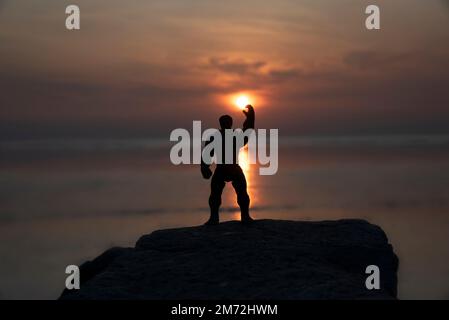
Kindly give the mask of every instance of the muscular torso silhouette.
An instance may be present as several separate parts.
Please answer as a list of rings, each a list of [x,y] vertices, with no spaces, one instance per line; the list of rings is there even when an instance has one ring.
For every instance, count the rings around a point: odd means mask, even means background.
[[[247,190],[247,185],[245,176],[241,168],[237,162],[238,154],[233,153],[233,163],[229,164],[225,164],[225,148],[223,148],[221,164],[217,164],[215,171],[213,175],[209,165],[203,162],[201,164],[201,172],[204,178],[209,179],[212,175],[211,186],[211,191],[209,199],[210,213],[210,218],[204,225],[215,225],[219,223],[219,210],[221,203],[221,198],[223,190],[227,182],[231,182],[237,194],[237,201],[241,211],[241,222],[246,224],[253,221],[249,214],[250,199]],[[243,131],[250,129],[254,129],[255,119],[255,113],[252,106],[248,105],[243,112],[245,114],[246,118],[243,125]],[[232,129],[233,120],[231,116],[227,115],[224,115],[219,118],[223,145],[225,140],[224,134],[226,129]]]

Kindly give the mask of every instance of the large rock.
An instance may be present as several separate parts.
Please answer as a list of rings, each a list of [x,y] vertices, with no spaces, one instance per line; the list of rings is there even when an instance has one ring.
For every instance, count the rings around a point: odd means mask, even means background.
[[[396,298],[398,260],[384,232],[378,227],[362,220],[350,220],[315,222],[304,222],[269,220],[260,220],[247,227],[236,221],[223,223],[217,226],[208,227],[204,226],[162,230],[141,237],[134,248],[114,248],[107,251],[96,259],[81,266],[81,290],[63,291],[61,299],[389,299]],[[380,269],[381,290],[368,290],[365,285],[366,276],[365,271],[368,265],[377,265]]]

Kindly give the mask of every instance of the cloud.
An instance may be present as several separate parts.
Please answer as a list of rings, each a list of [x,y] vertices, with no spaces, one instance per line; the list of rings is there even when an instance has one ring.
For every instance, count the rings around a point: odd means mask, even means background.
[[[216,78],[219,79],[220,87],[229,93],[236,90],[250,89],[255,90],[262,89],[267,86],[278,85],[285,82],[297,80],[304,76],[304,71],[294,66],[278,66],[274,67],[267,61],[261,60],[251,61],[240,59],[232,59],[225,57],[219,58],[211,57],[205,65],[200,65],[200,69],[213,71]]]
[[[153,83],[131,82],[126,78],[111,82],[92,78],[80,77],[71,78],[64,75],[18,72],[11,71],[0,74],[0,87],[6,92],[0,96],[0,139],[23,137],[79,136],[106,137],[148,136],[149,135],[164,136],[173,128],[190,126],[192,119],[215,121],[216,113],[209,106],[216,102],[212,96],[228,92],[211,84],[200,84],[193,82],[173,82],[171,78],[165,79],[161,77]]]
[[[283,68],[281,69],[273,69],[269,71],[269,76],[274,80],[288,80],[295,79],[305,74],[302,71],[297,68]]]
[[[226,58],[219,58],[213,57],[210,58],[206,67],[229,74],[246,75],[258,73],[260,72],[262,68],[266,66],[266,62],[262,61],[253,61],[237,60],[233,60]]]
[[[395,67],[406,62],[410,56],[409,54],[405,53],[389,53],[374,51],[370,51],[366,50],[364,51],[352,51],[346,54],[343,58],[343,62],[352,67],[363,69],[377,69],[382,68]]]

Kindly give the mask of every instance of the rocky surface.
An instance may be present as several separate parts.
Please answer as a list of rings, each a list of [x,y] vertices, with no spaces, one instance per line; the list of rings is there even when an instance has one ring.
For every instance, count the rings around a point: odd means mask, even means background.
[[[160,230],[141,237],[134,248],[112,248],[92,261],[87,262],[81,266],[81,290],[63,291],[60,299],[395,299],[396,295],[398,260],[384,232],[378,227],[362,220],[349,220],[314,222],[305,222],[270,220],[260,220],[247,227],[236,221],[223,223],[217,226],[205,226]],[[365,270],[368,265],[377,265],[380,269],[381,290],[367,290],[365,286]]]

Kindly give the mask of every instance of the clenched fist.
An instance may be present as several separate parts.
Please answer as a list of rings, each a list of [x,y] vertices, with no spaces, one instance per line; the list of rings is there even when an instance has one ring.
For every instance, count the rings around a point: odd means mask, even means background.
[[[247,118],[250,117],[254,117],[254,109],[252,105],[247,105],[243,111],[243,112]]]

